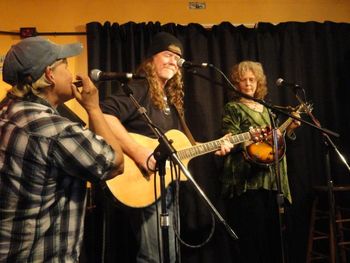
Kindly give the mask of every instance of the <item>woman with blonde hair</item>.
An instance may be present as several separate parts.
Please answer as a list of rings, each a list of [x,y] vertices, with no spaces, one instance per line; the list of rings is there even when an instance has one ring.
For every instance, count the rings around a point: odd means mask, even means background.
[[[277,263],[281,262],[279,235],[279,221],[276,201],[277,193],[277,185],[274,165],[257,164],[249,156],[246,145],[237,145],[231,153],[225,157],[224,171],[221,178],[223,195],[227,200],[230,222],[231,226],[236,230],[239,237],[238,245],[239,251],[239,262],[246,263]],[[263,127],[270,126],[269,110],[263,105],[249,98],[236,95],[233,99],[225,105],[222,122],[224,133],[237,134],[248,131],[250,127]],[[240,92],[253,98],[264,99],[267,94],[267,86],[266,77],[261,64],[253,61],[243,61],[233,67],[231,77],[234,84]],[[284,156],[279,162],[281,185],[281,190],[287,202],[292,203],[287,174],[286,158]],[[290,132],[300,124],[292,122],[287,129]]]

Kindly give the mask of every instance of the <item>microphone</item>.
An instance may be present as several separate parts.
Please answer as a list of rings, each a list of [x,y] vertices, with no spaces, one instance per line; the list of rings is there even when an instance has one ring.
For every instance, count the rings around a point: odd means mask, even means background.
[[[133,79],[143,79],[147,78],[145,76],[137,75],[132,73],[116,72],[104,72],[98,69],[92,69],[90,72],[90,78],[94,81],[109,81],[114,80],[125,81]]]
[[[77,87],[82,87],[83,85],[82,81],[80,80],[78,80],[72,83]]]
[[[180,58],[177,62],[178,67],[183,68],[181,67],[185,68],[198,67],[200,68],[201,67],[212,67],[212,65],[207,63],[195,64],[191,62],[184,60],[186,59]]]
[[[287,87],[295,89],[301,89],[301,88],[298,84],[285,82],[282,78],[278,78],[276,81],[277,88],[278,87]]]

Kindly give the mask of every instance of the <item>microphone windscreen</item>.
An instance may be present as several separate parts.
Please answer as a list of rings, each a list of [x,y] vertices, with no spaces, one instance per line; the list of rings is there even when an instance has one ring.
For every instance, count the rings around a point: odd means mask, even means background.
[[[177,61],[178,68],[179,66],[180,68],[183,67],[184,62],[185,64],[185,59],[181,58]]]
[[[99,81],[100,75],[102,71],[98,69],[92,69],[90,72],[90,78],[94,81]]]
[[[283,85],[283,81],[285,81],[281,78],[278,78],[276,81],[276,85],[279,87]]]

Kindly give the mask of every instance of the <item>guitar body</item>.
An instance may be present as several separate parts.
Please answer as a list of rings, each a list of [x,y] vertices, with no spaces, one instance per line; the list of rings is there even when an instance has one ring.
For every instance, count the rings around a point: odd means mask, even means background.
[[[245,147],[245,150],[244,155],[246,159],[256,164],[261,165],[270,165],[274,164],[273,142],[270,135],[270,137],[266,141],[253,143]],[[278,139],[278,157],[279,161],[282,159],[285,154],[286,151],[285,142],[284,136],[280,135]]]
[[[122,203],[127,206],[135,208],[140,208],[148,206],[155,202],[160,196],[160,178],[156,178],[157,188],[157,195],[155,198],[154,189],[154,174],[145,177],[134,161],[124,154],[124,173],[113,178],[113,179],[106,181],[107,188],[115,198]],[[191,147],[191,143],[184,134],[177,130],[171,130],[166,133],[167,138],[173,141],[173,147],[176,149]],[[134,133],[129,134],[140,144],[150,149],[154,149],[159,145],[158,140]],[[165,186],[167,187],[172,181],[169,165],[167,161],[165,180]],[[185,181],[188,179],[180,172],[180,181]],[[187,166],[189,160],[182,160],[183,164]]]

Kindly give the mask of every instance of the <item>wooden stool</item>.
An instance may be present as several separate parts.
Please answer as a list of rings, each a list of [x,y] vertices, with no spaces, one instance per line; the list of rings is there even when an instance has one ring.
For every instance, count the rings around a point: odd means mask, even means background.
[[[350,192],[350,185],[345,186],[333,186],[335,214],[335,227],[333,227],[330,219],[330,215],[328,197],[328,190],[327,186],[318,186],[314,187],[315,193],[316,194],[313,203],[311,213],[308,245],[306,262],[308,263],[313,261],[322,262],[329,262],[334,263],[336,262],[347,263],[347,252],[350,251],[350,202],[346,208],[340,203],[341,199],[339,195],[343,192]],[[337,255],[340,261],[336,261]],[[322,200],[326,200],[326,202],[319,202]],[[328,241],[328,245],[324,242],[324,241]],[[333,232],[335,228],[336,233]]]

